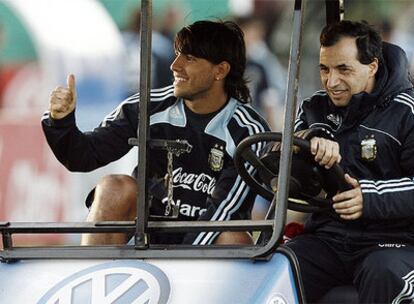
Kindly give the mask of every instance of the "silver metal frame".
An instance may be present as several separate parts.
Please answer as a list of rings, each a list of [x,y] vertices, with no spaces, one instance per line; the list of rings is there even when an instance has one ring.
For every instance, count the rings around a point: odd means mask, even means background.
[[[114,258],[119,259],[142,258],[233,258],[265,259],[272,255],[278,245],[283,232],[285,221],[289,188],[288,177],[290,175],[292,148],[293,125],[296,107],[303,22],[303,0],[295,0],[293,19],[293,30],[291,38],[291,48],[289,61],[284,130],[282,141],[281,157],[278,186],[278,191],[271,204],[276,207],[274,220],[256,221],[191,222],[176,221],[172,222],[154,222],[148,221],[147,168],[149,134],[148,129],[148,108],[150,92],[152,0],[141,0],[142,19],[141,28],[141,60],[139,125],[136,139],[131,140],[139,143],[138,164],[138,177],[139,193],[137,201],[137,207],[138,217],[136,222],[62,223],[12,223],[6,222],[0,223],[0,231],[2,235],[4,249],[0,251],[0,261],[9,262],[20,259],[101,259]],[[167,232],[222,231],[273,231],[271,238],[265,245],[245,246],[198,246],[180,245],[156,246],[147,243],[147,233],[152,230]],[[48,247],[17,247],[13,246],[12,238],[14,234],[29,233],[81,233],[84,232],[95,233],[116,232],[135,233],[134,246],[70,246]]]

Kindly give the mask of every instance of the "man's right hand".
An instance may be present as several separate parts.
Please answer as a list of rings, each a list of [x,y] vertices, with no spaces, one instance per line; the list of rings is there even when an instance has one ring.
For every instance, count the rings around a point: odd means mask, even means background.
[[[310,140],[311,146],[311,153],[315,156],[315,160],[319,165],[323,166],[327,169],[331,168],[335,163],[339,163],[341,160],[341,156],[339,150],[339,145],[337,142],[323,138],[319,137],[314,137]]]
[[[323,166],[327,169],[331,168],[335,163],[339,163],[341,160],[339,145],[337,142],[321,137],[315,136],[310,139],[311,150],[311,154],[315,156],[315,160],[319,165]],[[294,136],[303,139],[307,139],[312,131],[312,129],[307,129],[299,131],[294,133]]]
[[[75,78],[73,74],[70,74],[67,78],[67,87],[57,87],[51,92],[50,96],[49,105],[49,109],[51,118],[56,119],[61,119],[65,117],[69,114],[75,109],[77,97],[75,83]]]

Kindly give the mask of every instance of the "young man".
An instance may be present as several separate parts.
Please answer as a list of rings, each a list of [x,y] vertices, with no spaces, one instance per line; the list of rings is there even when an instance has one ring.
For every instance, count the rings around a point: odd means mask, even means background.
[[[379,34],[366,23],[343,21],[323,28],[320,38],[320,75],[325,91],[316,92],[310,99],[302,101],[295,126],[296,131],[321,127],[331,133],[326,136],[314,137],[310,142],[316,162],[328,168],[337,162],[346,172],[345,178],[351,189],[337,194],[333,198],[333,207],[331,211],[312,214],[305,226],[305,234],[298,236],[287,244],[297,255],[299,262],[307,300],[313,302],[320,298],[331,288],[338,285],[352,284],[358,289],[360,303],[410,303],[414,298],[413,284],[414,277],[414,94],[408,71],[407,60],[403,51],[397,46],[381,42]]]
[[[246,63],[244,38],[240,28],[233,22],[199,21],[180,30],[175,39],[176,58],[171,66],[174,76],[174,85],[165,88],[152,90],[149,108],[150,114],[150,139],[187,140],[191,147],[191,152],[174,157],[172,179],[174,191],[173,202],[179,205],[179,220],[204,220],[219,221],[233,219],[248,219],[255,196],[238,176],[233,163],[233,155],[238,144],[246,136],[269,130],[266,122],[247,104],[250,98],[243,75]],[[51,94],[49,111],[45,115],[42,122],[47,140],[59,161],[72,171],[90,171],[122,157],[130,150],[128,139],[136,136],[139,101],[139,94],[131,96],[103,120],[99,127],[91,132],[81,133],[76,126],[74,113],[76,96],[74,76],[69,75],[67,87],[59,87]],[[133,220],[136,216],[137,185],[134,177],[117,175],[103,177],[95,190],[88,221],[116,220]],[[160,216],[171,213],[166,209],[168,193],[163,179],[167,172],[167,152],[153,148],[149,154],[151,181],[150,190],[152,198],[150,214]],[[221,233],[204,232],[196,234],[150,234],[151,241],[158,243],[185,243],[201,245],[215,243],[247,243],[251,241],[247,233],[234,232]],[[125,244],[128,238],[122,234],[93,235],[83,235],[82,244]]]

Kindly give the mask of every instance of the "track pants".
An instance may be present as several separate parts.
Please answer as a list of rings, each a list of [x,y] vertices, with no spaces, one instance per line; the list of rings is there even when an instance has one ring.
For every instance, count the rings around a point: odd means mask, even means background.
[[[402,244],[351,245],[345,241],[341,241],[333,238],[304,234],[296,237],[285,245],[294,251],[298,259],[307,302],[314,303],[333,287],[341,285],[354,285],[358,291],[360,303],[414,303],[414,246]]]

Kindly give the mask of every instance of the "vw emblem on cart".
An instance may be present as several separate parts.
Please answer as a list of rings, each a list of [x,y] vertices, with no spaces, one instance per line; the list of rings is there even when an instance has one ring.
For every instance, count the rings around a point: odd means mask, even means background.
[[[167,303],[170,293],[170,284],[166,275],[158,268],[153,265],[137,261],[117,261],[93,266],[75,273],[64,279],[48,291],[43,296],[37,303],[40,304],[61,304],[65,303],[78,304],[88,303],[95,304],[109,304],[113,303],[120,304],[132,303],[161,304]]]
[[[267,302],[267,304],[287,304],[288,302],[282,294],[278,293],[274,294],[273,293]]]

